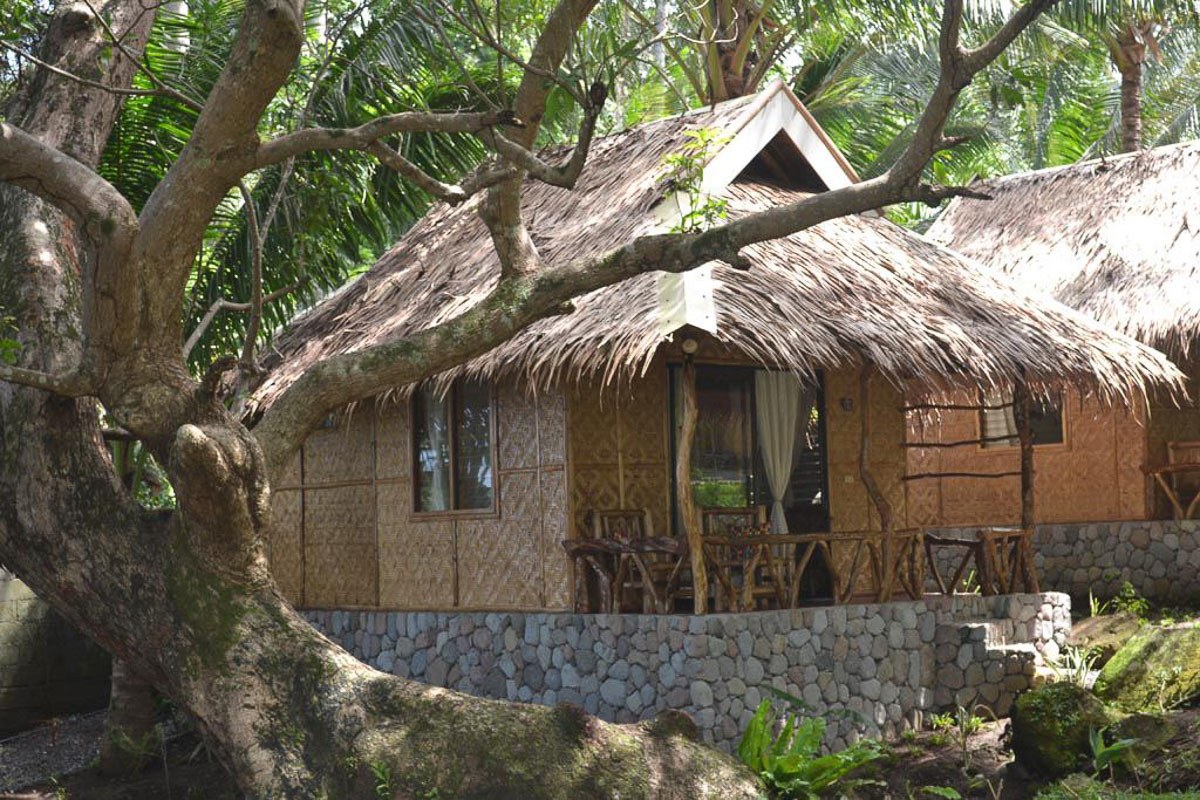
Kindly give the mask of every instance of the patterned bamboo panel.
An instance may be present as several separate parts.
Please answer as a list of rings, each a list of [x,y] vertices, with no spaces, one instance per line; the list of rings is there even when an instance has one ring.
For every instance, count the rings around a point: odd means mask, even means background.
[[[541,532],[539,513],[539,490],[536,472],[503,473],[500,478],[501,520],[466,520],[458,522],[459,574],[459,605],[465,609],[508,608],[532,608],[541,606],[542,582]]]
[[[409,436],[410,407],[407,400],[385,402],[379,407],[376,423],[376,474],[379,479],[390,479],[408,476],[412,456],[411,443]]]
[[[269,560],[271,570],[284,596],[294,605],[301,602],[303,576],[301,543],[300,490],[277,490],[272,493],[271,508],[271,525],[269,533]]]
[[[287,487],[298,487],[301,480],[301,474],[300,467],[302,456],[302,450],[298,450],[289,461],[277,485],[273,484],[272,488],[275,489]]]
[[[565,470],[542,471],[541,478],[541,487],[543,530],[543,560],[545,607],[554,610],[568,610],[571,604],[570,583],[570,566],[561,542],[567,537],[566,481]]]
[[[377,566],[375,544],[310,544],[305,547],[306,572],[305,605],[315,607],[327,607],[347,605],[362,606],[374,606],[376,602]]]
[[[451,608],[454,604],[454,522],[450,520],[410,521],[408,516],[411,499],[409,483],[381,483],[378,488],[379,520],[379,557],[380,605],[389,608],[417,609],[428,608]]]
[[[621,504],[617,466],[579,467],[574,468],[571,489],[574,518],[574,529],[573,538],[582,538],[585,534],[586,514],[593,509],[612,509],[619,508]]]
[[[602,392],[597,382],[585,382],[571,385],[569,389],[570,416],[571,422],[569,431],[572,460],[577,465],[617,464],[618,455],[618,426],[619,415],[615,392],[610,389]]]
[[[305,490],[305,542],[311,545],[375,545],[375,512],[371,485]]]
[[[360,404],[348,418],[344,415],[335,417],[335,427],[318,429],[309,436],[303,449],[305,461],[304,468],[305,486],[326,483],[359,480],[369,480],[372,476],[372,460],[371,437],[373,410],[370,402]]]
[[[656,364],[645,377],[633,381],[628,390],[621,393],[619,403],[620,443],[624,464],[646,464],[665,463],[667,454],[666,430],[668,409],[666,367],[662,364]]]
[[[499,470],[536,468],[538,457],[538,436],[535,401],[524,391],[508,384],[499,389],[497,416]]]
[[[335,604],[374,605],[376,601],[377,567],[378,556],[375,538],[375,511],[371,486],[305,490],[305,604],[318,606]]]
[[[624,469],[625,487],[624,508],[650,510],[656,536],[669,535],[669,489],[667,481],[668,470],[665,462],[655,465],[628,466]]]
[[[1144,414],[1114,409],[1115,453],[1119,499],[1119,518],[1124,520],[1147,519],[1150,510],[1147,500],[1148,481],[1140,466],[1146,463],[1146,430],[1143,426]]]
[[[539,394],[537,400],[537,411],[539,418],[539,435],[541,447],[542,466],[562,465],[566,463],[567,419],[567,403],[565,394],[561,390],[553,389]]]

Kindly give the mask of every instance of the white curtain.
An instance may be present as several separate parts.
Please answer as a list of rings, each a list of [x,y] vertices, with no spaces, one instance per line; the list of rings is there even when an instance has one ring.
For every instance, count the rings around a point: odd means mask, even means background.
[[[1011,437],[1006,441],[986,441],[982,443],[983,448],[1015,446],[1019,443],[1011,390],[989,390],[984,393],[983,402],[986,407],[982,412],[981,434],[983,439],[994,439],[998,437]]]
[[[449,474],[448,411],[448,395],[439,395],[432,386],[427,385],[421,388],[424,395],[421,405],[425,415],[424,422],[428,437],[428,452],[421,455],[428,460],[427,467],[431,472],[428,497],[424,498],[425,506],[422,510],[433,511],[450,510]]]
[[[791,478],[799,406],[801,397],[801,385],[795,376],[789,373],[755,370],[755,392],[758,435],[766,475],[772,498],[770,529],[772,533],[787,533],[787,525],[784,513],[783,500]]]

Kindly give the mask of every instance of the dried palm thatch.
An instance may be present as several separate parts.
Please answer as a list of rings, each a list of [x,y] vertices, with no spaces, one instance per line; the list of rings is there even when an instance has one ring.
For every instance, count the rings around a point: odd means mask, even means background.
[[[952,203],[929,231],[930,238],[1005,272],[1023,286],[1046,293],[1110,327],[1184,360],[1200,335],[1200,143],[1193,142],[1063,167],[1002,177],[978,183],[974,187],[994,197],[986,201],[961,198]]]
[[[1161,355],[1045,297],[1018,290],[980,265],[874,215],[837,219],[786,238],[748,247],[749,271],[714,266],[718,338],[762,362],[801,373],[853,363],[871,363],[895,381],[917,378],[934,385],[965,379],[985,385],[1020,377],[1056,385],[1068,382],[1111,400],[1128,399],[1152,384],[1175,386],[1180,375]],[[278,340],[269,373],[252,398],[251,409],[267,407],[313,361],[405,335],[455,316],[484,297],[499,278],[499,265],[473,200],[457,208],[436,207],[365,274],[300,318]],[[523,208],[533,239],[549,264],[603,252],[635,236],[663,229],[654,209],[668,191],[662,180],[662,158],[682,146],[687,131],[708,127],[735,131],[755,110],[752,97],[639,127],[595,142],[588,164],[572,192],[529,181],[523,193]],[[535,386],[596,375],[610,381],[644,370],[663,341],[657,274],[646,274],[580,298],[573,314],[542,320],[503,345],[450,373],[523,380]],[[732,215],[794,200],[798,193],[761,183],[737,182],[727,190]]]

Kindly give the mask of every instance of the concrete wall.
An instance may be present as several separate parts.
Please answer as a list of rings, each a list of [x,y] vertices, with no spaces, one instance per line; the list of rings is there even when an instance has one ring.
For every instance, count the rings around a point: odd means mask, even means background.
[[[110,663],[107,653],[86,638],[23,583],[0,568],[0,736],[31,726],[44,719],[72,712],[98,709],[107,705]]]
[[[1086,600],[1090,591],[1100,598],[1112,597],[1127,580],[1144,596],[1162,604],[1200,601],[1200,520],[1185,521],[1132,521],[1039,525],[1035,530],[1033,546],[1042,589],[1068,593],[1079,600]],[[948,581],[956,565],[951,563],[955,555],[947,550],[938,553],[939,569]],[[966,537],[974,535],[972,527],[937,530],[940,535]]]
[[[1003,715],[1017,692],[1027,688],[1041,652],[1056,653],[1070,630],[1069,598],[1051,593],[1042,595],[931,597],[921,601],[704,616],[320,611],[302,612],[313,625],[359,658],[386,672],[482,696],[547,704],[569,701],[607,720],[628,721],[647,718],[666,708],[685,710],[697,721],[704,739],[726,749],[734,748],[768,684],[801,697],[818,713],[847,709],[862,716],[867,734],[891,736],[918,723],[926,712],[982,703]],[[827,744],[836,748],[859,736],[861,726],[843,716],[833,716],[827,734]]]

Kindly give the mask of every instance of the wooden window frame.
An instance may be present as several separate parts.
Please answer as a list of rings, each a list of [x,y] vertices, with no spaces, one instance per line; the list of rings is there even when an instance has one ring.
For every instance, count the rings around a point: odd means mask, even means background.
[[[1062,392],[1058,410],[1061,417],[1062,441],[1050,443],[1033,443],[1033,449],[1041,451],[1068,450],[1070,443],[1070,432],[1066,393]],[[1020,450],[1019,442],[1014,444],[990,443],[978,442],[975,447],[977,452],[988,454],[1005,454]],[[982,439],[984,435],[983,416],[986,411],[982,408],[974,413],[976,439]],[[986,394],[981,390],[979,396],[979,405],[985,405],[987,401]]]
[[[417,412],[419,400],[419,390],[413,392],[409,405],[410,418],[409,433],[409,462],[411,479],[409,519],[415,521],[445,519],[490,519],[499,517],[498,425],[498,394],[494,383],[487,381],[489,412],[489,459],[491,466],[493,483],[490,506],[485,508],[434,510],[419,511],[419,496],[420,492],[418,460],[419,446],[417,427]],[[447,425],[448,449],[450,455],[449,490],[452,505],[457,495],[457,482],[456,457],[458,438],[458,427],[452,422],[457,416],[459,397],[458,389],[463,379],[458,377],[447,390],[448,412],[451,423]]]

